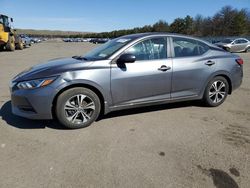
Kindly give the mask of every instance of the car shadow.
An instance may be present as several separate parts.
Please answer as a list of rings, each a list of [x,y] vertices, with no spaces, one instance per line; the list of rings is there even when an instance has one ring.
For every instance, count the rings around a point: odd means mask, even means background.
[[[14,115],[11,111],[11,101],[8,101],[1,107],[0,112],[0,117],[9,125],[17,128],[24,129],[45,129],[46,127],[54,129],[57,129],[64,130],[68,128],[63,127],[58,121],[54,120],[32,120],[24,118]],[[126,116],[143,113],[147,113],[155,111],[169,110],[172,109],[188,107],[193,106],[202,107],[202,104],[198,101],[186,101],[188,102],[183,102],[164,104],[145,107],[135,108],[124,110],[117,111],[109,113],[110,114],[100,116],[96,121],[101,121],[101,120],[114,118],[122,116]]]
[[[64,127],[57,122],[56,121],[48,120],[32,120],[20,117],[13,114],[11,110],[11,101],[8,101],[1,107],[0,112],[0,117],[9,125],[17,128],[24,129],[44,129],[47,127],[55,129],[65,129]]]

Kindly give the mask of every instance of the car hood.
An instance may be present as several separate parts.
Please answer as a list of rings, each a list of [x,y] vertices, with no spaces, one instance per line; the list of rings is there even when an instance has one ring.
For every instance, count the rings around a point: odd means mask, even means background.
[[[18,82],[28,80],[37,79],[46,77],[50,77],[57,76],[64,72],[78,70],[86,69],[87,67],[93,63],[93,61],[89,61],[79,60],[72,58],[61,58],[59,59],[54,59],[49,61],[45,63],[36,65],[18,74],[12,81],[14,82]]]

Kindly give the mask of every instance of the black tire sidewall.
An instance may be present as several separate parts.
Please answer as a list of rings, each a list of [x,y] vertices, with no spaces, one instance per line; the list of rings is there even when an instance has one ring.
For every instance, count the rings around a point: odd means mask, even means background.
[[[56,110],[56,116],[59,122],[66,127],[72,129],[82,128],[90,126],[98,117],[100,113],[101,109],[100,99],[99,98],[92,90],[86,88],[80,87],[76,87],[78,88],[74,88],[64,91],[62,94],[61,93],[57,99],[56,106],[55,112]],[[92,99],[95,104],[95,109],[94,114],[90,117],[92,118],[85,123],[79,124],[74,124],[72,123],[67,120],[65,115],[64,106],[68,99],[78,94],[82,94],[86,95]]]
[[[216,76],[218,77],[213,78],[208,84],[205,90],[204,96],[203,99],[204,103],[205,101],[206,106],[213,107],[219,106],[220,105],[226,100],[229,90],[229,84],[226,78],[225,78],[221,76]],[[215,81],[222,81],[226,86],[226,90],[225,97],[220,102],[216,103],[215,103],[212,101],[211,100],[209,96],[209,92],[210,88]]]
[[[8,42],[6,46],[7,50],[12,51],[16,50],[15,49],[15,40],[13,36],[9,36],[9,38]]]
[[[248,47],[245,52],[248,53],[250,52],[250,47]]]

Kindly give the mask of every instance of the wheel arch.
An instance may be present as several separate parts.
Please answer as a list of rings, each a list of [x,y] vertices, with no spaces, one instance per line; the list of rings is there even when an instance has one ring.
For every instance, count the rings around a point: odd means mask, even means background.
[[[100,115],[104,114],[105,112],[105,101],[104,96],[100,90],[93,86],[88,84],[80,83],[74,83],[76,84],[72,84],[65,87],[59,90],[55,96],[52,103],[51,112],[53,117],[56,117],[55,110],[57,100],[60,95],[64,92],[70,89],[78,87],[82,87],[92,90],[95,94],[96,92],[96,94],[100,100],[101,106],[101,110]]]
[[[231,94],[232,92],[232,81],[230,77],[230,74],[228,72],[222,71],[218,71],[220,72],[217,72],[213,74],[207,79],[206,83],[203,88],[200,96],[202,98],[204,95],[204,93],[209,82],[214,78],[219,76],[224,77],[227,81],[229,85],[229,90],[228,94]]]

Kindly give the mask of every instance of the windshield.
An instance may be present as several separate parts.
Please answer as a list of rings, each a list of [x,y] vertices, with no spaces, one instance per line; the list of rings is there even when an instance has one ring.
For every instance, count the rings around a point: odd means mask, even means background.
[[[231,43],[233,41],[230,39],[225,39],[220,42],[224,43]]]
[[[84,59],[89,60],[103,60],[108,58],[117,51],[121,48],[123,47],[130,42],[131,42],[132,39],[130,38],[123,38],[125,37],[121,38],[114,39],[96,48],[95,49],[84,56]]]

